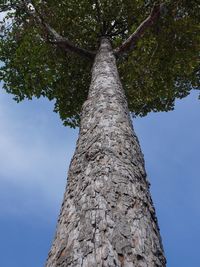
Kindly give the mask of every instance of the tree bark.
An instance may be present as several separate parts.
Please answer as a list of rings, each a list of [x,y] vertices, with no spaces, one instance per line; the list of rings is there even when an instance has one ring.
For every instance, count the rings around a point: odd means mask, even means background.
[[[103,38],[92,69],[92,80],[87,101],[83,104],[80,132],[75,153],[71,163],[68,178],[68,183],[57,226],[56,235],[45,267],[66,267],[70,266],[95,267],[121,266],[128,267],[164,267],[166,264],[156,217],[149,190],[149,184],[146,178],[143,156],[136,136],[133,129],[124,92],[119,77],[116,65],[116,61],[110,43],[106,38]]]

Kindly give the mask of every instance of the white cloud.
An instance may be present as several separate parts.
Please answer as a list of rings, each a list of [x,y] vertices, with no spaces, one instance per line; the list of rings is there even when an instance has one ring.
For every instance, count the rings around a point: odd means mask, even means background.
[[[52,106],[43,100],[31,101],[20,104],[16,104],[13,100],[10,100],[10,96],[3,93],[0,98],[0,183],[9,185],[10,188],[16,188],[16,195],[22,194],[26,199],[18,198],[14,204],[9,202],[9,195],[11,192],[4,196],[3,203],[0,204],[6,212],[15,214],[17,210],[21,214],[22,212],[19,207],[23,206],[28,212],[35,210],[38,205],[37,198],[42,200],[41,206],[45,206],[49,207],[56,205],[61,201],[66,182],[67,174],[67,170],[75,145],[76,135],[74,131],[63,127],[61,122],[57,115],[52,112]],[[34,197],[34,201],[30,198]]]

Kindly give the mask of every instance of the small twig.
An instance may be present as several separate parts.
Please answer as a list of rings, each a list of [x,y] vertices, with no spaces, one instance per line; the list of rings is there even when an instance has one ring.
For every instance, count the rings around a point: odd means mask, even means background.
[[[150,58],[149,65],[151,65],[152,60],[158,48],[158,43],[157,43],[155,48]]]
[[[102,20],[101,16],[101,12],[100,5],[98,0],[95,0],[95,6],[97,14],[97,23],[99,23],[100,27],[100,34],[103,35]]]

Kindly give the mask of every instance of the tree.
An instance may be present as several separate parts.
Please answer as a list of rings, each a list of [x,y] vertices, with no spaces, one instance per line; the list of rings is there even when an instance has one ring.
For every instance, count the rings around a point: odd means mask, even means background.
[[[143,116],[152,111],[167,111],[173,109],[175,99],[187,96],[192,89],[197,89],[199,84],[199,71],[196,59],[198,54],[197,1],[165,1],[164,5],[156,1],[69,1],[26,1],[1,1],[0,10],[8,12],[2,26],[2,35],[0,45],[0,59],[5,63],[1,68],[1,77],[4,81],[4,87],[8,93],[12,93],[17,101],[28,98],[44,96],[55,101],[55,111],[59,112],[65,124],[74,127],[80,125],[80,133],[75,154],[72,160],[68,177],[68,184],[61,210],[55,238],[46,265],[47,266],[165,266],[165,259],[155,212],[150,195],[144,167],[144,162],[137,138],[133,130],[128,108],[134,116],[139,115]],[[121,84],[116,65],[116,60],[124,89]]]

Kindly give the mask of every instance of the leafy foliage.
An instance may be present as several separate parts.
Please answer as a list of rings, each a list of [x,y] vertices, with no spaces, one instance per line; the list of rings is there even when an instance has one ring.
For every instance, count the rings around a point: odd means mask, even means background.
[[[199,67],[197,59],[199,55],[199,9],[197,0],[181,0],[177,1],[167,0],[163,14],[159,20],[139,41],[133,51],[118,59],[119,72],[128,98],[129,108],[133,114],[143,116],[152,111],[167,111],[173,109],[175,99],[187,96],[191,90],[199,88]],[[82,104],[86,98],[90,82],[90,73],[93,62],[73,54],[67,53],[46,40],[51,39],[47,32],[35,22],[33,18],[26,11],[21,0],[10,1],[6,0],[0,0],[0,11],[8,11],[1,27],[2,33],[0,39],[0,60],[4,63],[0,71],[0,77],[4,82],[4,87],[7,92],[13,94],[15,100],[20,101],[26,98],[39,97],[43,96],[55,101],[55,111],[59,113],[65,124],[74,127],[79,124],[79,116]],[[97,50],[101,35],[110,37],[114,48],[122,43],[139,25],[149,14],[155,1],[148,0],[144,1],[136,0],[100,0],[62,0],[58,1],[50,0],[46,1],[34,0],[34,5],[45,21],[59,33],[78,45],[89,50]]]

